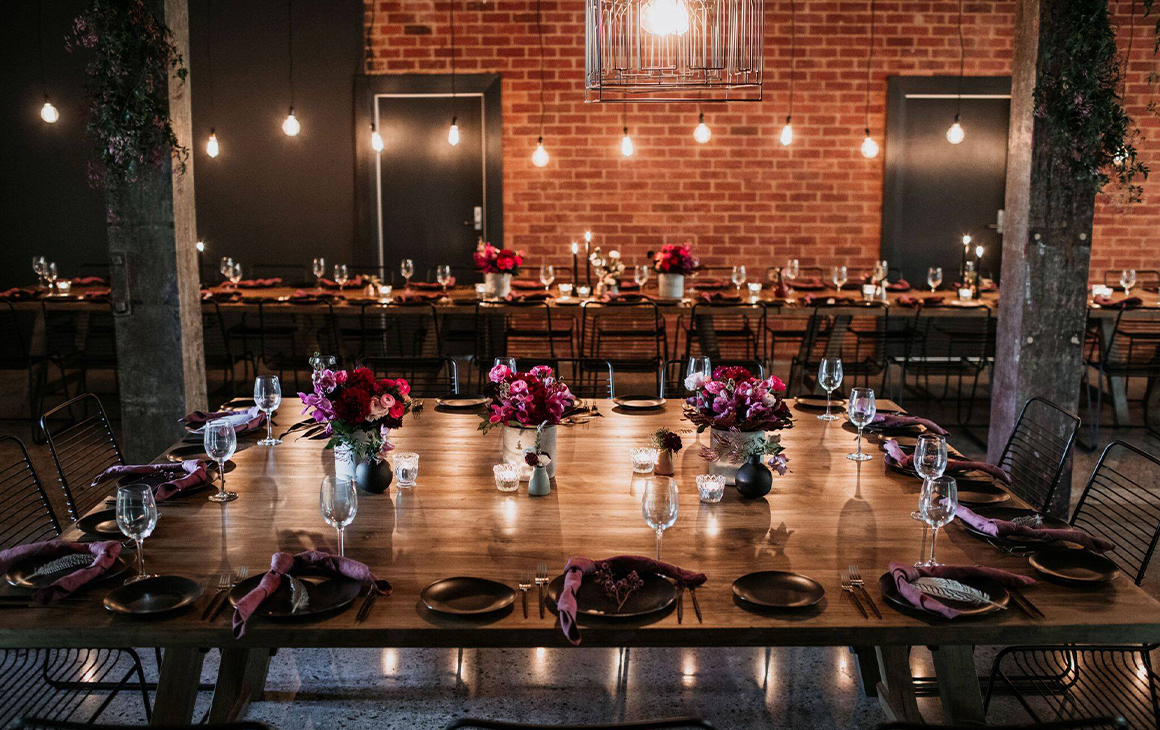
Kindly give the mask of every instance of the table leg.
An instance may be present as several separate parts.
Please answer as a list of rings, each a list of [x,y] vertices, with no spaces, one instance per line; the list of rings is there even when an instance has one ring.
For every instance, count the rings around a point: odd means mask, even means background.
[[[243,720],[250,703],[260,695],[264,688],[271,655],[270,649],[261,648],[253,649],[233,648],[226,648],[221,651],[220,667],[211,705],[209,719],[210,723],[225,723]]]
[[[159,673],[159,678],[151,721],[151,725],[170,726],[191,724],[205,652],[197,647],[174,647],[165,649]]]
[[[889,721],[919,723],[923,722],[918,706],[909,662],[910,646],[878,646],[876,650],[880,674],[883,680],[878,685],[877,692],[880,703]]]
[[[865,696],[870,697],[877,697],[877,688],[882,679],[875,650],[873,647],[853,647],[862,689]]]
[[[949,724],[983,724],[985,719],[982,693],[979,683],[973,656],[974,645],[946,645],[932,648],[932,652],[939,691],[945,722]]]
[[[1107,385],[1112,402],[1114,421],[1115,425],[1122,426],[1130,423],[1126,379],[1118,376],[1107,378]],[[1105,317],[1100,320],[1101,336],[1101,343],[1110,342],[1115,329],[1117,317]],[[1104,387],[1103,383],[1097,383],[1098,387]]]

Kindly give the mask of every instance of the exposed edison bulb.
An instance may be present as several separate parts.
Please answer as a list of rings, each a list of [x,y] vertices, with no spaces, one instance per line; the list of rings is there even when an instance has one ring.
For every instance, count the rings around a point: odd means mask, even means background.
[[[983,245],[978,245],[975,250],[975,254],[977,258],[982,258],[985,250]]]
[[[203,240],[198,240],[195,245],[198,252],[201,253],[205,251],[205,244]]]
[[[787,116],[785,125],[781,131],[779,139],[781,144],[784,146],[789,146],[793,140],[793,130],[791,122],[791,118]]]
[[[643,7],[641,14],[641,25],[643,29],[658,36],[683,35],[689,30],[689,12],[684,0],[652,0]]]
[[[377,153],[381,153],[385,147],[384,141],[379,131],[372,125],[371,143],[372,149]]]
[[[282,125],[282,130],[287,136],[294,137],[298,135],[301,130],[301,126],[295,115],[292,107],[291,107],[287,116]]]
[[[630,136],[629,137],[627,126],[624,129],[624,135],[621,142],[621,151],[623,156],[628,157],[632,156],[634,152],[634,146]]]
[[[215,158],[219,156],[220,152],[220,146],[215,131],[211,128],[211,133],[206,144],[206,153],[211,158]]]
[[[965,137],[965,133],[959,121],[959,116],[956,115],[953,124],[947,129],[946,136],[948,142],[953,145],[957,145],[963,142]]]
[[[704,144],[711,140],[711,131],[704,120],[704,115],[702,112],[699,117],[699,123],[695,129],[694,128],[693,136],[696,142]]]
[[[879,146],[875,140],[870,136],[869,129],[866,129],[866,135],[860,147],[861,154],[867,158],[873,158],[877,156],[879,152]]]
[[[968,247],[972,239],[970,235],[965,235],[962,238],[963,245]]]
[[[548,165],[549,159],[549,155],[544,147],[542,137],[542,135],[538,140],[537,146],[531,157],[534,166],[542,168]]]
[[[59,112],[55,106],[46,97],[45,102],[40,111],[40,115],[43,121],[50,124],[56,123],[59,119]]]
[[[458,145],[460,140],[460,135],[457,123],[457,117],[454,115],[448,133],[448,143],[452,146]]]

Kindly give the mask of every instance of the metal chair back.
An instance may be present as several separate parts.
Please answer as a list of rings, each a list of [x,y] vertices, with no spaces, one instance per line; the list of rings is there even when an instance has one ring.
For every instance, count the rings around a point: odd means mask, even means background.
[[[459,393],[458,367],[454,359],[446,357],[419,357],[415,358],[368,358],[362,364],[374,371],[377,378],[404,378],[410,386],[410,393],[413,398],[435,398]]]
[[[519,357],[516,362],[518,371],[525,372],[536,366],[549,366],[576,397],[587,400],[615,398],[615,380],[612,365],[606,360],[578,358],[553,358]]]
[[[672,359],[666,361],[662,366],[660,398],[676,398],[681,397],[685,394],[684,381],[687,362],[683,360]],[[732,367],[737,366],[746,368],[754,375],[761,379],[765,378],[765,370],[762,364],[756,359],[746,360],[711,360],[712,367]]]
[[[1001,454],[998,464],[1009,472],[1012,482],[1011,491],[1039,512],[1048,510],[1058,487],[1080,424],[1080,417],[1041,397],[1033,397],[1026,402]]]
[[[70,520],[74,521],[104,499],[110,491],[109,483],[93,486],[93,480],[111,466],[124,464],[124,457],[109,424],[105,411],[98,397],[91,393],[84,393],[46,412],[41,418],[40,425],[46,436],[58,474],[58,481],[64,493]],[[70,423],[62,428],[49,428],[55,417],[68,411]],[[75,408],[84,414],[79,420],[71,421]]]
[[[61,533],[61,526],[53,510],[46,491],[31,462],[23,441],[13,436],[2,436],[0,440],[0,501],[6,506],[0,520],[0,550],[18,545],[53,539]]]
[[[765,329],[766,308],[759,304],[708,302],[699,302],[692,307],[686,338],[685,355],[699,354],[709,356],[711,360],[730,359],[751,360],[761,356],[760,340]]]

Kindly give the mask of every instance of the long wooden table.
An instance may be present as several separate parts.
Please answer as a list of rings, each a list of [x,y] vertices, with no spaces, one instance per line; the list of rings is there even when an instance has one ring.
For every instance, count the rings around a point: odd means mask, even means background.
[[[393,435],[398,448],[421,453],[418,485],[382,495],[360,494],[358,516],[347,531],[346,550],[395,586],[393,595],[378,600],[368,620],[355,624],[353,608],[324,620],[285,624],[254,618],[242,640],[232,639],[228,611],[212,624],[199,619],[219,574],[248,564],[252,576],[266,567],[274,551],[335,550],[336,535],[320,516],[318,493],[322,476],[333,472],[333,455],[318,441],[289,437],[279,447],[258,447],[246,436],[227,481],[240,499],[225,505],[209,503],[204,492],[164,501],[157,530],[145,545],[150,572],[186,575],[206,582],[207,594],[193,609],[156,620],[135,620],[102,611],[99,589],[80,607],[0,611],[0,647],[165,647],[154,723],[189,721],[205,647],[224,649],[212,718],[221,719],[243,712],[247,697],[260,688],[271,649],[281,647],[567,647],[550,611],[544,619],[515,610],[473,620],[432,614],[418,600],[423,587],[440,578],[462,575],[484,576],[512,585],[546,561],[555,575],[571,555],[653,554],[654,534],[644,523],[639,505],[645,478],[631,475],[627,454],[660,427],[687,428],[674,401],[656,412],[626,413],[606,401],[599,406],[602,417],[560,430],[557,474],[550,497],[498,493],[490,470],[501,455],[501,435],[477,433],[479,414],[440,412],[430,400],[423,414]],[[909,515],[917,503],[918,481],[884,471],[881,452],[866,438],[874,459],[859,465],[843,456],[855,447],[855,436],[838,422],[826,424],[801,410],[792,429],[782,432],[792,470],[762,499],[744,500],[730,487],[720,505],[700,504],[694,478],[706,469],[697,452],[708,436],[684,433],[685,447],[675,459],[681,515],[664,537],[664,559],[710,576],[698,593],[704,624],[686,609],[683,624],[671,610],[642,621],[583,626],[583,646],[878,646],[885,696],[896,715],[914,718],[918,713],[906,658],[911,645],[932,645],[945,710],[953,720],[981,720],[983,706],[970,655],[976,644],[1160,641],[1160,604],[1122,576],[1103,591],[1075,591],[1043,580],[1025,592],[1047,616],[1035,621],[1013,609],[978,620],[949,621],[905,615],[888,606],[875,585],[891,560],[912,562],[918,554],[922,528]],[[815,609],[766,614],[744,608],[732,598],[731,583],[746,572],[771,569],[801,572],[823,583],[828,595]],[[938,556],[946,563],[982,563],[1033,574],[1026,561],[1003,554],[952,525],[939,536]],[[839,573],[856,562],[884,618],[866,620],[840,589]],[[282,430],[299,419],[300,402],[287,398],[277,419]]]

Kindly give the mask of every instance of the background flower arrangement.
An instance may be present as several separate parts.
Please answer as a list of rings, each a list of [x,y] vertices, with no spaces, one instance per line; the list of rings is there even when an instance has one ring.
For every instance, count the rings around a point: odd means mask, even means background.
[[[473,257],[474,264],[479,271],[486,274],[517,274],[523,262],[523,253],[509,249],[502,249],[481,240]]]
[[[405,379],[376,379],[373,372],[365,367],[347,371],[322,370],[315,374],[313,394],[299,393],[305,407],[303,412],[312,416],[316,422],[326,425],[325,432],[330,438],[325,447],[330,449],[343,445],[350,448],[356,462],[367,461],[381,461],[393,447],[388,440],[390,430],[400,428],[405,414],[409,412],[419,413],[420,407],[409,397],[410,385]]]
[[[597,245],[589,255],[590,263],[595,270],[599,281],[606,287],[617,287],[624,274],[625,266],[621,259],[619,251],[610,249],[607,254],[603,254],[601,248]]]
[[[655,270],[660,273],[671,274],[690,275],[696,271],[699,265],[699,260],[691,251],[691,243],[683,244],[664,244],[658,252],[648,254],[653,258]]]

